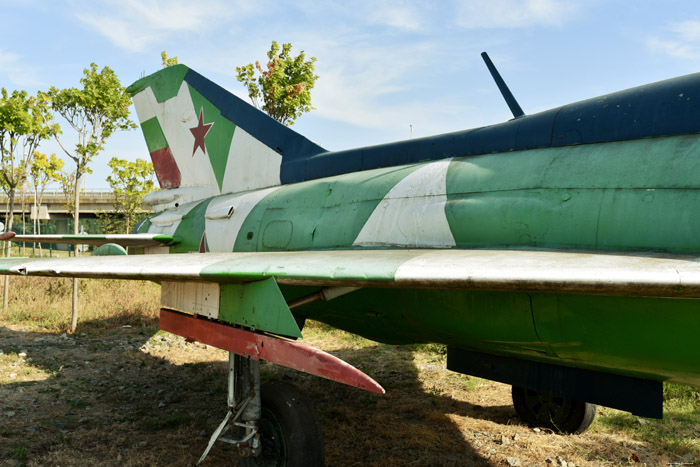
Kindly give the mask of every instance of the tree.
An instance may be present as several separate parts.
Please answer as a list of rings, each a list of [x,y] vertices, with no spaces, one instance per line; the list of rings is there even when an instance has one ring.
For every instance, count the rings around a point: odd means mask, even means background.
[[[73,186],[74,224],[73,233],[78,235],[80,206],[79,202],[80,188],[83,175],[92,171],[88,166],[93,159],[102,150],[107,139],[116,131],[137,127],[129,118],[130,97],[112,69],[106,66],[100,71],[95,63],[91,63],[90,68],[85,68],[80,82],[83,89],[73,88],[59,90],[52,86],[48,93],[53,110],[62,116],[75,131],[77,135],[77,142],[72,150],[66,147],[59,137],[60,132],[54,132],[55,139],[67,156],[75,162],[75,169],[72,175]],[[77,301],[78,281],[73,279],[73,307],[71,321],[71,333],[75,330],[77,323]]]
[[[1,185],[6,192],[9,200],[9,210],[6,220],[6,231],[10,231],[13,225],[15,196],[17,188],[25,182],[27,174],[33,155],[41,140],[49,138],[52,132],[56,132],[60,130],[59,126],[50,124],[52,117],[48,109],[48,102],[41,94],[35,98],[27,95],[26,91],[13,91],[11,95],[3,87],[0,93],[0,176],[2,180]],[[5,276],[3,305],[3,309],[7,309],[9,290],[9,276]],[[6,244],[6,255],[10,256],[10,242]]]
[[[54,152],[50,157],[45,154],[35,151],[33,160],[30,168],[30,172],[34,194],[35,229],[34,230],[36,234],[41,234],[41,223],[38,217],[45,189],[49,182],[61,182],[61,173],[64,166],[64,161],[58,158]],[[43,256],[42,245],[40,242],[39,247],[40,256]]]
[[[64,205],[68,214],[72,216],[75,220],[75,202],[76,198],[75,193],[75,172],[68,172],[61,170],[57,175],[63,192],[65,196],[66,201]]]
[[[236,79],[247,87],[249,96],[254,106],[262,110],[281,123],[291,126],[297,118],[313,109],[311,105],[311,91],[318,77],[314,72],[315,56],[307,60],[303,50],[295,58],[290,55],[292,45],[288,43],[282,45],[281,52],[277,43],[273,40],[268,56],[267,70],[265,71],[258,60],[254,65],[250,64],[236,68]],[[262,108],[258,103],[261,97],[263,102]],[[259,76],[255,76],[255,70],[259,71]]]
[[[129,233],[133,224],[134,215],[141,209],[143,197],[154,189],[154,180],[153,182],[154,169],[152,163],[142,159],[137,159],[133,162],[113,157],[108,164],[113,173],[106,178],[115,195],[117,212],[124,216],[125,224],[125,233]]]
[[[178,63],[178,60],[176,56],[170,58],[168,57],[166,52],[162,50],[161,56],[163,69],[164,68],[179,64]]]

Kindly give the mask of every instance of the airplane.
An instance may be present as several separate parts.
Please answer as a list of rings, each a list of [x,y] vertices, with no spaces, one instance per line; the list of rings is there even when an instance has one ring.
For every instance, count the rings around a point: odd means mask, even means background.
[[[161,189],[145,199],[155,213],[137,226],[133,235],[15,236],[13,240],[101,245],[96,256],[72,258],[2,258],[1,274],[151,280],[162,282],[160,329],[229,351],[227,414],[210,439],[200,462],[218,440],[231,444],[243,455],[242,465],[324,465],[323,437],[310,400],[288,382],[260,384],[260,359],[378,393],[385,392],[379,383],[336,357],[299,342],[306,319],[316,320],[382,343],[399,344],[431,342],[447,345],[447,369],[510,384],[515,411],[527,423],[565,433],[582,433],[592,424],[598,404],[661,419],[664,381],[700,386],[700,203],[700,74],[677,77],[526,116],[489,59],[483,56],[515,117],[509,121],[479,128],[349,150],[329,151],[281,124],[183,64],[163,69],[128,86]],[[124,247],[136,248],[141,255],[126,254]]]

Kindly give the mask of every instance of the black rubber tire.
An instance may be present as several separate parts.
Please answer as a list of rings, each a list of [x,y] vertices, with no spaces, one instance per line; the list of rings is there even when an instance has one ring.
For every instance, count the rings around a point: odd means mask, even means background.
[[[260,427],[262,454],[256,457],[246,457],[241,459],[240,465],[247,467],[259,466],[300,467],[321,467],[325,465],[325,456],[323,436],[318,419],[312,404],[297,387],[289,383],[281,381],[264,383],[261,388],[262,417],[260,421]]]
[[[579,434],[584,432],[594,420],[596,412],[596,405],[575,400],[547,395],[536,391],[513,386],[512,393],[513,405],[519,417],[531,426],[548,428],[561,433],[572,434]]]

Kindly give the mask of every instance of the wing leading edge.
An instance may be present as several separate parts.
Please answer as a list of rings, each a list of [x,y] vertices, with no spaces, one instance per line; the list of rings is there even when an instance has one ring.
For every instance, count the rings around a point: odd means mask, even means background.
[[[635,296],[700,298],[700,256],[651,253],[560,251],[539,250],[343,250],[280,252],[225,253],[33,259],[11,258],[0,260],[0,274],[169,281],[186,281],[224,283],[247,283],[274,277],[279,285],[307,285],[329,287],[367,287],[482,290],[497,291]]]

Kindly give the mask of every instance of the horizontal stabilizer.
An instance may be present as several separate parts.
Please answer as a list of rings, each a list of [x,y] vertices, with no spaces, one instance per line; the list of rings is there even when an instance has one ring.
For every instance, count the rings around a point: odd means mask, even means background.
[[[10,240],[16,242],[54,244],[93,245],[102,245],[110,243],[116,244],[125,247],[142,247],[171,246],[180,243],[179,239],[170,235],[144,233],[139,234],[118,234],[96,235],[16,235]]]

